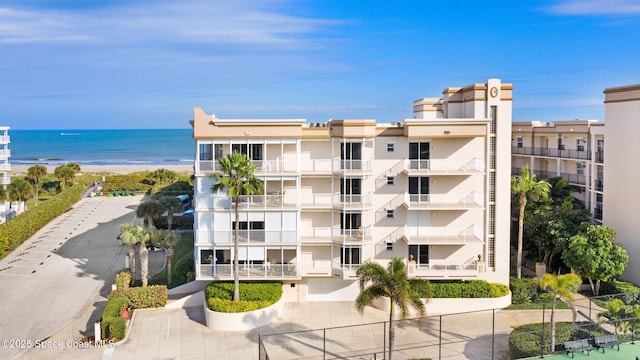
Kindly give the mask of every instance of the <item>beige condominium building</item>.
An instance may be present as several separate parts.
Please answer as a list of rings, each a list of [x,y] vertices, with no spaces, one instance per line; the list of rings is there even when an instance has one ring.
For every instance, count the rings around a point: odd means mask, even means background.
[[[604,176],[604,190],[606,194],[603,223],[614,228],[617,233],[616,240],[629,252],[630,260],[622,277],[626,280],[640,285],[640,263],[638,259],[640,252],[640,233],[638,229],[638,223],[640,219],[640,167],[633,165],[640,153],[633,150],[633,145],[638,139],[640,132],[640,85],[609,88],[604,91],[605,97],[605,111],[607,146],[604,160],[608,166]]]
[[[0,126],[0,186],[5,187],[10,183],[10,178],[9,173],[11,169],[10,167],[9,158],[11,154],[9,148],[10,139],[9,132],[10,127],[4,126]],[[6,221],[10,214],[10,203],[3,200],[0,204],[0,223]]]
[[[491,78],[486,83],[445,89],[440,98],[425,98],[413,102],[413,118],[386,124],[367,119],[331,120],[324,123],[308,123],[303,119],[221,119],[196,107],[192,123],[196,149],[195,174],[195,252],[196,278],[202,280],[232,280],[234,225],[239,220],[239,275],[242,280],[283,280],[288,301],[354,300],[359,292],[356,270],[365,261],[376,261],[385,266],[393,256],[407,261],[409,276],[435,280],[478,279],[507,284],[509,275],[510,149],[512,102],[512,86]],[[234,151],[247,154],[257,166],[256,176],[263,180],[263,196],[241,196],[239,219],[235,218],[232,203],[225,193],[212,193],[213,173],[220,171],[218,159]]]
[[[520,175],[522,167],[526,166],[541,179],[548,179],[554,177],[561,177],[568,180],[569,184],[579,187],[581,191],[572,193],[574,197],[583,202],[590,211],[592,219],[597,222],[602,222],[603,217],[604,183],[604,122],[595,120],[570,120],[566,121],[542,122],[538,121],[520,122],[513,122],[512,127],[511,149],[512,161],[512,175]]]

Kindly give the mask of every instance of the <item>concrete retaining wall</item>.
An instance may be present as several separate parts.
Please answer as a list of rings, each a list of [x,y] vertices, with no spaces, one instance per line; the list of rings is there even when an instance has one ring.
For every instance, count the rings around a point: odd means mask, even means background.
[[[212,329],[222,331],[246,331],[266,325],[281,315],[285,304],[285,298],[283,297],[276,303],[268,307],[249,312],[237,313],[225,313],[212,311],[208,309],[204,291],[202,295],[204,314],[205,314],[206,326]]]

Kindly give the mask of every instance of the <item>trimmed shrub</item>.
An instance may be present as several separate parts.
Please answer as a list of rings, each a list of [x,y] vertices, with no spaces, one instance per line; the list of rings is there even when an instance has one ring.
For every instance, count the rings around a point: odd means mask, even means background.
[[[468,280],[470,281],[458,282],[432,282],[433,288],[433,298],[488,298],[504,296],[508,294],[508,290],[505,285],[497,284],[491,284],[483,280]]]
[[[111,296],[113,298],[117,298],[122,299],[127,306],[134,309],[138,309],[158,307],[162,307],[166,305],[168,298],[168,291],[166,285],[153,285],[145,287],[129,287],[112,291]]]
[[[132,276],[130,270],[128,270],[130,269],[124,270],[117,274],[115,282],[117,290],[118,289],[120,289],[129,288],[131,281]]]
[[[120,339],[124,338],[126,331],[126,320],[118,315],[120,311],[125,304],[125,300],[111,297],[108,301],[103,312],[101,322],[101,328],[102,338],[113,338]]]
[[[263,301],[251,301],[241,300],[237,302],[230,300],[215,298],[210,298],[206,300],[210,310],[220,312],[230,313],[247,312],[256,310],[267,307],[273,305],[271,302],[262,300]]]
[[[209,284],[206,288],[206,292],[207,304],[211,310],[222,312],[242,312],[251,311],[270,306],[277,302],[282,296],[282,284],[278,282],[244,283],[240,283],[240,301],[236,302],[232,301],[234,286],[233,282],[216,282]]]
[[[45,225],[71,208],[71,206],[81,199],[85,188],[85,184],[79,182],[67,188],[59,194],[39,204],[39,206],[32,208],[18,215],[10,220],[0,225],[0,239],[7,239],[3,246],[3,251],[12,251],[32,236]],[[0,253],[0,258],[3,258],[6,254]]]

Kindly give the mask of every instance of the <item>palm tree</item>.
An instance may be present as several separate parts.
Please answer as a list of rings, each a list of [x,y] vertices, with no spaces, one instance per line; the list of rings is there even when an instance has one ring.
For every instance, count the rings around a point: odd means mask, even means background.
[[[160,230],[156,230],[151,236],[151,241],[153,243],[166,248],[167,252],[166,254],[167,260],[167,285],[171,285],[172,281],[172,260],[174,253],[174,246],[181,240],[181,236],[180,232],[174,230],[164,231]]]
[[[39,184],[40,180],[44,178],[47,174],[47,168],[41,165],[36,164],[28,168],[27,178],[32,180],[35,185],[35,199],[36,197],[35,206],[39,205],[38,204],[39,198]]]
[[[172,228],[174,213],[179,212],[183,212],[184,208],[181,201],[177,198],[172,196],[167,196],[160,199],[159,203],[162,209],[167,211],[167,218],[168,230],[172,230]]]
[[[144,219],[145,226],[153,226],[153,220],[159,217],[163,212],[162,206],[158,202],[154,201],[146,201],[148,202],[141,203],[136,210],[136,216]]]
[[[74,170],[68,166],[66,165],[62,165],[57,167],[56,167],[54,171],[54,175],[61,181],[61,189],[63,189],[65,184],[67,184],[71,182],[72,181],[76,174]]]
[[[550,339],[551,351],[555,352],[555,331],[556,327],[554,314],[557,301],[565,299],[569,301],[572,309],[575,321],[576,311],[573,305],[573,299],[574,301],[573,293],[577,293],[578,287],[583,281],[576,275],[571,273],[557,276],[552,274],[546,273],[548,274],[544,274],[540,282],[540,287],[549,291],[553,294],[553,298],[551,316],[550,322],[551,326],[550,333]]]
[[[356,274],[359,278],[360,289],[360,293],[356,299],[356,306],[358,311],[362,314],[365,307],[370,304],[376,299],[382,297],[388,297],[390,301],[389,324],[389,338],[388,343],[389,351],[389,355],[388,359],[392,360],[393,345],[395,337],[395,326],[393,322],[395,314],[395,306],[399,307],[402,322],[409,316],[409,306],[416,310],[421,318],[426,317],[426,311],[425,306],[420,297],[430,298],[430,293],[420,295],[416,290],[421,286],[418,285],[420,280],[412,280],[408,279],[405,269],[405,265],[402,259],[393,257],[386,269],[376,262],[369,261],[359,267]]]
[[[522,262],[523,234],[523,229],[525,210],[526,205],[528,200],[536,201],[542,198],[546,198],[548,195],[550,187],[549,183],[545,181],[538,181],[535,174],[530,173],[528,167],[524,166],[521,170],[522,172],[519,177],[513,176],[511,178],[511,193],[519,198],[519,211],[518,234],[517,247],[516,262],[517,278],[521,278]]]
[[[24,205],[23,210],[26,210],[26,201],[33,196],[33,188],[30,183],[26,180],[22,179],[14,179],[8,186],[8,193],[10,201],[17,201]]]
[[[136,236],[134,226],[133,224],[125,224],[120,226],[120,239],[122,243],[128,246],[129,263],[129,267],[131,271],[132,276],[131,281],[131,285],[133,285],[135,281],[136,267],[136,262],[135,258],[136,252],[136,246],[139,240]]]
[[[561,177],[553,177],[546,180],[550,185],[549,197],[552,199],[555,204],[561,204],[567,196],[571,196],[571,193],[576,192],[582,192],[582,188],[578,186],[571,185],[568,180]]]
[[[65,165],[70,168],[74,171],[75,174],[77,174],[81,172],[81,168],[80,165],[75,162],[70,162]]]
[[[246,154],[235,152],[219,159],[219,163],[221,167],[222,174],[214,174],[214,178],[216,182],[211,188],[211,192],[219,192],[226,191],[227,195],[233,199],[235,213],[234,236],[234,290],[233,301],[239,301],[239,261],[238,257],[239,249],[238,243],[239,235],[239,204],[240,196],[249,196],[262,194],[262,181],[254,176],[257,165],[252,162]]]

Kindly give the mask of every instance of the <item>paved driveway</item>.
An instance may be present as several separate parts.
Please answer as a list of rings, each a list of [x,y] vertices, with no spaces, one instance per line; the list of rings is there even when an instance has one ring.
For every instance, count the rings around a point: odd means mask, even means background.
[[[100,317],[98,308],[104,306],[116,273],[124,268],[126,248],[120,245],[116,239],[119,225],[132,222],[135,217],[135,209],[143,196],[110,198],[100,197],[83,199],[70,210],[50,223],[0,262],[0,320],[0,340],[20,340],[16,342],[0,344],[0,358],[13,358],[25,353],[29,340],[33,344],[67,328],[67,333],[63,335],[66,339],[79,340],[84,336],[93,335],[93,322]]]

